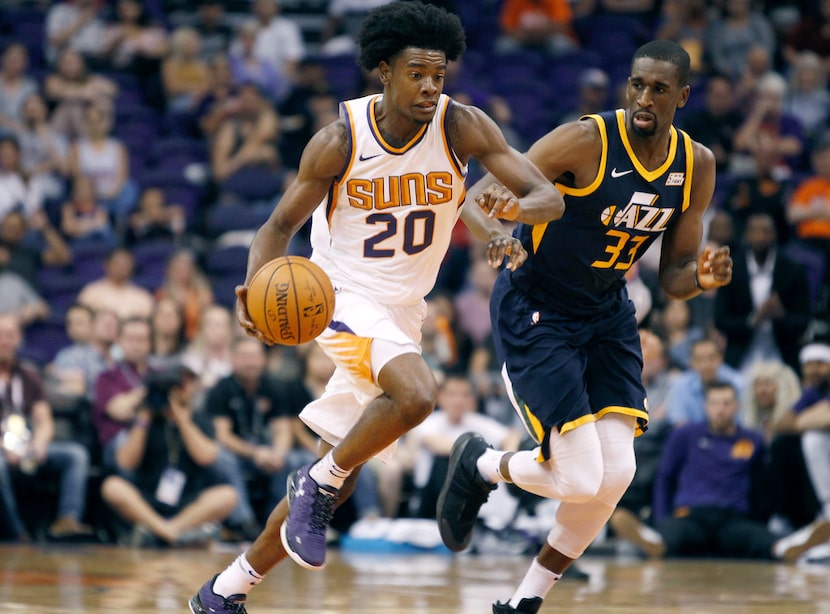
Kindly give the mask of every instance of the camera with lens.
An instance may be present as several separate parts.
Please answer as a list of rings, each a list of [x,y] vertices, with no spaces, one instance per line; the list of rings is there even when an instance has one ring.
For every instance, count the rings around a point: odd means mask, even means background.
[[[169,395],[172,390],[183,385],[187,381],[195,377],[195,372],[183,365],[177,365],[160,370],[152,370],[143,378],[146,391],[144,405],[154,413],[160,413],[169,406]]]

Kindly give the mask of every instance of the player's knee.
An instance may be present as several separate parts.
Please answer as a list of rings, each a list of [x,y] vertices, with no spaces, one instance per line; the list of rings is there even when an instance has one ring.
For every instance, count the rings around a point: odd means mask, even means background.
[[[630,485],[634,477],[636,469],[636,464],[633,452],[630,457],[626,456],[617,459],[617,462],[606,469],[598,497],[611,506],[615,506],[623,496]]]
[[[599,453],[588,457],[582,456],[574,457],[575,462],[570,464],[570,467],[559,467],[560,486],[562,493],[562,500],[574,503],[584,503],[595,498],[602,487],[604,476],[602,458]]]
[[[426,387],[411,390],[404,402],[399,403],[399,415],[407,429],[413,428],[425,420],[435,409],[437,392],[434,388]]]
[[[585,503],[595,498],[600,490],[601,479],[582,482],[573,482],[567,486],[566,496],[562,499],[574,503]]]

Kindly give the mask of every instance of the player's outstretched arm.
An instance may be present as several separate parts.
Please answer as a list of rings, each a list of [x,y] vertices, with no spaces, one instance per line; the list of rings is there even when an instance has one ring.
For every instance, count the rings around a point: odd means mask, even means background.
[[[660,284],[670,298],[689,299],[704,291],[726,285],[732,280],[732,262],[728,246],[705,246],[701,251],[701,243],[703,231],[703,216],[711,201],[715,184],[715,160],[711,150],[698,143],[693,143],[695,169],[689,207],[663,237],[660,265]]]
[[[480,187],[473,195],[467,195],[492,217],[532,224],[544,223],[561,217],[564,211],[564,202],[561,194],[530,161],[508,144],[497,124],[478,108],[454,103],[451,108],[448,124],[451,143],[456,153],[465,160],[470,157],[476,157],[499,183]]]
[[[597,176],[602,144],[596,123],[593,119],[566,123],[549,132],[534,143],[525,155],[542,173],[548,181],[554,182],[567,173],[572,174],[579,185],[589,185]],[[493,173],[489,173],[468,190],[467,201],[475,203],[487,210],[487,204],[495,198],[509,198],[503,193],[507,188],[502,187],[497,177]],[[554,217],[542,220],[544,222],[556,219],[564,213],[564,202]]]
[[[253,276],[265,263],[286,253],[290,240],[324,199],[334,178],[342,171],[348,161],[349,147],[346,125],[340,119],[317,132],[308,143],[301,158],[297,176],[277,204],[268,219],[257,231],[250,247],[245,282],[236,288],[237,299],[236,308],[237,319],[247,333],[268,343],[252,323],[246,307],[247,286]]]

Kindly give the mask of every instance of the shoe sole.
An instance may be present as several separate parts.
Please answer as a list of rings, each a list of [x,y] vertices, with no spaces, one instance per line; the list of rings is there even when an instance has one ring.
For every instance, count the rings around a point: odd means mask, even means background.
[[[193,604],[197,597],[195,596],[188,601],[188,606],[192,614],[200,614],[205,611],[200,606]]]
[[[648,556],[651,558],[661,558],[665,553],[665,545],[652,542],[643,538],[640,533],[641,523],[630,511],[618,507],[613,516],[613,521],[611,525],[618,537],[620,537],[634,544]]]
[[[280,536],[283,547],[287,555],[297,564],[303,568],[314,571],[321,570],[325,568],[326,563],[324,561],[320,566],[315,566],[305,561],[290,545],[287,534],[287,526],[288,520],[287,517],[280,526]],[[296,471],[290,474],[287,480],[287,501],[290,513],[291,504],[293,500],[293,479]]]
[[[457,541],[452,533],[450,525],[443,512],[451,484],[467,446],[471,441],[480,437],[473,433],[466,433],[458,438],[451,449],[447,475],[438,497],[436,505],[436,517],[440,535],[445,545],[454,552],[461,552],[469,546],[472,538],[472,530],[461,543]]]
[[[830,521],[824,521],[818,526],[803,544],[795,545],[787,549],[782,557],[783,561],[793,562],[809,550],[814,547],[824,543],[830,540]]]

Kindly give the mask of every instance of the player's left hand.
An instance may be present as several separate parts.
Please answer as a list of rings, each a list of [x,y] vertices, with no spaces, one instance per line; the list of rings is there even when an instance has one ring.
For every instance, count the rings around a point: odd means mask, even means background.
[[[512,191],[504,186],[493,183],[474,199],[476,203],[490,218],[496,218],[506,220],[516,220],[520,211],[520,207],[519,200]]]
[[[520,240],[507,234],[498,234],[491,237],[488,243],[486,252],[489,265],[494,268],[500,267],[505,258],[509,258],[505,267],[512,271],[515,270],[523,264],[526,260],[528,255]]]
[[[732,274],[733,262],[730,255],[730,250],[728,246],[722,246],[715,248],[706,246],[698,259],[698,266],[697,273],[699,284],[706,290],[717,288],[727,285],[731,282]]]

